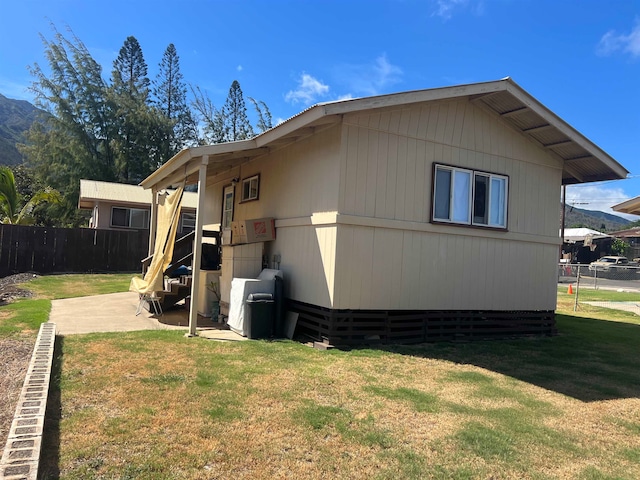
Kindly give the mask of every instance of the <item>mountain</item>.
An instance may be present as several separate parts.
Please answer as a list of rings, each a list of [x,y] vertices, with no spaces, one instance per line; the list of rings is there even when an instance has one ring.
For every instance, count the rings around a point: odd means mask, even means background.
[[[595,211],[580,209],[575,207],[567,206],[565,214],[565,228],[587,227],[595,230],[603,232],[602,224],[605,226],[604,231],[614,231],[624,229],[631,221],[619,216],[599,211]]]
[[[10,99],[0,94],[0,165],[14,165],[21,164],[23,160],[22,156],[16,148],[16,144],[24,142],[24,135],[41,111],[27,101]]]

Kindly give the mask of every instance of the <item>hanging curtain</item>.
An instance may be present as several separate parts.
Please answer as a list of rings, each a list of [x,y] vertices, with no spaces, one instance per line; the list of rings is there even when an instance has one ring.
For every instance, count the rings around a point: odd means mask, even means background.
[[[171,263],[179,221],[184,187],[184,182],[179,188],[172,192],[164,198],[164,202],[158,206],[157,213],[157,223],[155,247],[151,263],[143,279],[134,277],[131,281],[129,290],[142,294],[156,292],[164,290],[164,272]]]

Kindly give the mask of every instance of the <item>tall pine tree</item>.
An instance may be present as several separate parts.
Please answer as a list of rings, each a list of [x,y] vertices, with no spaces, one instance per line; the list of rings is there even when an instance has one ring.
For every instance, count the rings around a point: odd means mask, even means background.
[[[158,110],[150,105],[149,92],[150,81],[147,77],[147,67],[140,45],[135,37],[129,35],[113,64],[112,81],[110,92],[110,104],[113,114],[113,144],[115,149],[117,178],[122,183],[138,183],[156,169],[162,162],[162,140],[169,135],[170,122],[164,119]]]
[[[154,83],[153,94],[155,98],[154,103],[164,116],[171,124],[172,128],[167,137],[163,139],[161,148],[164,162],[170,158],[184,147],[197,144],[197,129],[186,100],[187,89],[180,71],[179,58],[174,44],[169,44],[159,65],[159,72]]]
[[[226,102],[222,109],[221,113],[223,121],[223,132],[225,141],[236,141],[248,139],[254,137],[254,132],[247,115],[246,107],[242,91],[238,81],[234,80],[230,88]]]

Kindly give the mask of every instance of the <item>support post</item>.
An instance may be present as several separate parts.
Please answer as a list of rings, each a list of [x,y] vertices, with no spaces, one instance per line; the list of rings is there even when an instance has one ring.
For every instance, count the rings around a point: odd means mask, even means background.
[[[157,227],[158,201],[158,192],[157,187],[153,186],[151,191],[152,195],[151,207],[150,214],[150,225],[148,256],[153,255],[155,247],[155,243]]]
[[[202,235],[203,229],[206,192],[206,175],[209,156],[204,154],[199,168],[198,187],[198,203],[196,213],[195,232],[193,250],[192,282],[191,287],[191,298],[189,314],[189,331],[188,336],[196,336],[198,312],[198,298],[200,291],[200,269],[202,253]]]

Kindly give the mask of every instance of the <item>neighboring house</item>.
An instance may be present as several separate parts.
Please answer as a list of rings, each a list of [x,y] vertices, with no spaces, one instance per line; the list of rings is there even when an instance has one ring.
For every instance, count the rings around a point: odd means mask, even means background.
[[[150,226],[150,211],[152,199],[152,193],[141,186],[81,179],[80,184],[79,208],[91,210],[92,214],[89,223],[89,228],[106,229],[125,229],[148,230]],[[185,192],[182,204],[182,210],[178,232],[184,234],[191,232],[195,226],[195,212],[197,201],[197,194],[192,192]]]
[[[628,258],[633,259],[640,258],[640,227],[634,227],[634,228],[611,232],[611,235],[621,239],[628,243],[631,248],[625,253]],[[613,206],[612,209],[618,212],[640,216],[640,196],[638,196]]]
[[[334,344],[386,342],[418,342],[431,339],[555,332],[557,265],[561,240],[558,236],[560,185],[625,178],[627,170],[508,78],[496,81],[318,104],[250,140],[191,148],[181,151],[140,184],[146,189],[156,192],[182,181],[198,184],[198,210],[195,242],[200,245],[202,228],[222,230],[223,243],[221,280],[222,306],[228,301],[231,277],[256,277],[264,264],[283,271],[288,311],[298,313],[298,330]],[[249,219],[275,219],[275,240],[247,244]],[[199,269],[194,268],[193,295],[198,296]],[[195,333],[195,308],[190,313],[191,332]]]
[[[564,228],[563,259],[569,263],[588,264],[606,254],[610,253],[613,236],[588,228]]]

